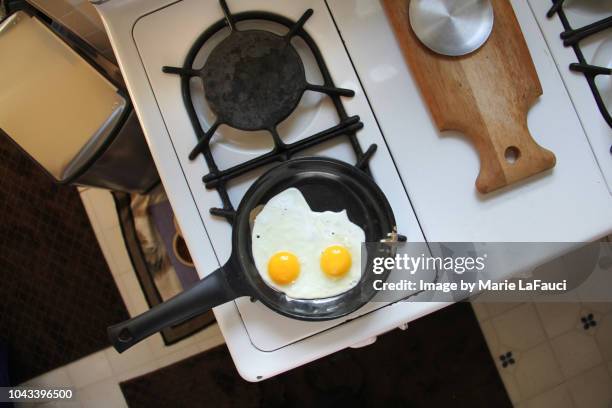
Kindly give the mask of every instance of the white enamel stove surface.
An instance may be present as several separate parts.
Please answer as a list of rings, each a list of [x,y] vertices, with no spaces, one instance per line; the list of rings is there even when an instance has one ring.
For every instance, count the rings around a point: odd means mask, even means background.
[[[337,86],[355,88],[356,98],[344,100],[349,114],[359,114],[366,127],[358,134],[363,146],[375,138],[380,146],[373,163],[377,181],[382,184],[394,208],[403,203],[395,213],[402,232],[415,242],[423,239],[402,188],[388,187],[396,184],[387,174],[395,174],[363,94],[365,90],[429,240],[489,240],[584,241],[594,239],[612,230],[612,211],[609,194],[543,38],[525,0],[512,1],[544,87],[544,96],[530,113],[529,124],[537,141],[556,152],[559,162],[552,173],[486,198],[478,196],[473,187],[478,168],[478,160],[472,147],[462,138],[441,136],[434,127],[378,2],[374,0],[333,0],[328,4],[365,89],[360,87],[322,2],[253,1],[232,0],[229,5],[235,12],[247,9],[266,9],[295,19],[309,6],[316,11],[306,27],[321,48]],[[203,276],[228,257],[230,229],[226,222],[208,217],[208,209],[219,204],[218,193],[206,190],[199,180],[206,171],[204,161],[186,162],[194,138],[178,89],[179,79],[160,75],[159,66],[180,64],[196,35],[221,15],[216,1],[108,0],[97,6],[109,35],[153,156],[197,267]],[[244,378],[253,381],[264,379],[355,344],[365,344],[371,338],[441,308],[444,304],[398,302],[359,318],[270,352],[262,351],[252,340],[235,301],[214,309],[217,319],[238,370]],[[249,313],[264,316],[257,329],[262,334],[271,318],[281,326],[270,330],[269,346],[301,337],[319,329],[303,323],[280,319],[255,306]],[[148,24],[155,19],[180,4],[190,4],[186,19],[173,21],[160,20],[156,28]],[[138,34],[152,38],[140,38],[139,48],[147,42],[149,67],[136,44]],[[556,254],[534,254],[532,262],[534,267]],[[209,236],[227,241],[213,248]],[[171,95],[158,100],[156,93],[162,89]],[[202,8],[206,3],[206,14],[191,12]],[[239,146],[228,144],[223,148],[239,150]]]
[[[179,76],[162,73],[161,67],[165,65],[181,66],[189,49],[203,30],[223,17],[221,9],[216,2],[204,2],[197,0],[184,0],[141,18],[134,26],[134,39],[171,139],[212,243],[218,261],[224,263],[231,254],[231,227],[225,220],[209,215],[209,208],[222,206],[218,193],[214,190],[206,190],[200,178],[208,172],[203,156],[191,162],[187,156],[197,141],[182,101]],[[354,89],[357,96],[343,99],[349,115],[360,115],[365,128],[357,133],[364,150],[372,143],[377,143],[379,148],[370,163],[374,177],[387,196],[394,209],[399,230],[410,235],[412,240],[423,240],[406,194],[373,117],[328,11],[323,1],[249,1],[233,0],[228,3],[233,13],[249,10],[279,12],[296,21],[308,7],[313,8],[314,12],[305,27],[320,47],[337,86]],[[383,306],[383,303],[372,303],[343,319],[325,322],[305,322],[283,317],[257,302],[252,302],[247,298],[239,298],[236,304],[251,341],[261,351],[272,351]],[[212,142],[212,154],[222,169],[267,152],[272,148],[272,138],[266,131],[255,134],[233,130],[227,127],[221,127]],[[337,120],[335,110],[326,95],[307,92],[299,108],[278,130],[289,141],[295,141],[335,124]],[[327,155],[353,163],[356,159],[346,137],[342,137],[307,152]],[[229,192],[235,208],[248,187],[262,171],[256,171],[231,184]],[[310,81],[322,83],[313,61],[305,60],[309,73]],[[205,105],[200,80],[193,79],[194,94],[199,95],[198,104]],[[200,118],[206,130],[214,120],[214,115],[205,112]],[[195,66],[201,68],[207,51],[202,51],[202,58],[197,58]],[[210,272],[210,268],[198,270],[203,277]],[[248,28],[260,26],[256,23],[244,25],[237,28]],[[224,38],[226,31],[215,39]],[[306,45],[298,49],[304,52]],[[175,24],[181,21],[180,28]]]
[[[560,19],[556,14],[550,18],[545,16],[551,5],[551,1],[543,0],[528,0],[549,46],[550,50],[580,118],[582,124],[606,181],[612,195],[612,154],[610,150],[612,143],[612,130],[604,120],[597,106],[592,93],[583,74],[569,70],[569,64],[578,61],[573,49],[565,46],[559,36],[564,29]],[[607,17],[612,16],[612,2],[596,0],[567,0],[563,7],[571,26],[576,29]],[[612,68],[612,31],[608,29],[587,38],[579,43],[581,49],[587,62]],[[612,109],[612,77],[600,76],[595,79],[603,98],[608,101],[608,106]]]
[[[543,95],[528,114],[528,126],[535,141],[556,153],[557,163],[553,170],[486,196],[477,193],[474,184],[479,168],[479,161],[474,148],[465,138],[455,132],[439,132],[432,121],[427,107],[406,65],[392,30],[379,3],[365,0],[330,0],[329,5],[396,162],[427,240],[431,242],[458,241],[493,242],[497,241],[582,242],[599,238],[612,230],[612,201],[579,120],[536,21],[526,0],[515,0],[511,2],[527,43],[543,88]],[[541,253],[541,259],[554,255]],[[534,3],[549,3],[544,0],[535,0]]]

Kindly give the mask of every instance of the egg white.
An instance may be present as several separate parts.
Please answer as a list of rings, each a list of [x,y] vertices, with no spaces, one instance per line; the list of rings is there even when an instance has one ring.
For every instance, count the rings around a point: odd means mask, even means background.
[[[283,191],[269,200],[254,220],[252,231],[252,252],[255,264],[261,276],[268,285],[292,298],[305,299],[312,299],[330,297],[347,291],[356,286],[361,277],[361,245],[365,240],[365,233],[360,227],[350,221],[345,210],[338,212],[315,212],[311,210],[301,192],[294,187]],[[277,285],[268,275],[268,263],[271,256],[280,251],[288,251],[297,256],[300,263],[300,274],[293,283],[286,285]],[[339,278],[328,277],[320,268],[320,257],[325,248],[334,245],[341,245],[347,248],[351,256],[351,267],[347,274]]]

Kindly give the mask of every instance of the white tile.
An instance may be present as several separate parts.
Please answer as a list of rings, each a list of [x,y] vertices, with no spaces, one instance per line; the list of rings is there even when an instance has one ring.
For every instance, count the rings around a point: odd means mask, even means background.
[[[107,357],[104,351],[99,351],[65,366],[69,377],[76,388],[80,388],[104,379],[110,378],[112,375],[111,367]]]
[[[500,376],[501,378],[507,393],[513,405],[517,405],[521,400],[521,395],[519,387],[515,377],[512,373],[504,371],[500,371]]]
[[[538,317],[533,304],[527,303],[507,311],[491,320],[499,337],[500,343],[510,351],[514,352],[528,349],[545,340],[546,338],[545,334]]]
[[[111,272],[114,276],[119,274],[119,269],[116,265],[113,258],[110,246],[108,244],[102,228],[97,219],[95,214],[95,210],[89,199],[87,194],[81,192],[81,198],[85,208],[91,225],[102,252]]]
[[[511,303],[505,302],[488,302],[482,304],[486,306],[486,307],[489,318],[497,316],[507,311],[522,305],[522,303],[510,302]]]
[[[521,395],[525,398],[531,398],[548,390],[559,384],[563,381],[563,376],[560,370],[552,350],[547,341],[533,348],[522,353],[522,357],[517,360],[514,373]]]
[[[68,375],[67,370],[63,367],[61,367],[45,373],[39,376],[29,380],[21,385],[29,387],[37,386],[44,387],[72,387],[73,385],[71,380]]]
[[[110,378],[90,385],[81,389],[77,390],[77,395],[83,407],[91,408],[128,407],[118,384],[114,378]]]
[[[224,336],[217,336],[215,337],[209,338],[203,341],[198,343],[198,348],[199,346],[200,351],[206,351],[226,343],[223,337]]]
[[[159,358],[158,361],[160,367],[165,367],[172,364],[190,357],[200,352],[200,349],[196,343],[192,345],[188,346],[179,350]]]
[[[565,377],[570,378],[584,371],[601,363],[602,358],[593,336],[589,335],[584,331],[573,330],[552,340],[551,343],[557,360]]]
[[[502,353],[501,347],[497,333],[491,321],[480,322],[480,327],[492,356],[495,358]]]
[[[114,374],[118,375],[131,370],[146,363],[156,360],[149,346],[149,343],[143,341],[135,345],[122,353],[118,353],[114,348],[109,348],[105,350],[108,359]]]
[[[131,316],[135,316],[148,310],[149,307],[144,295],[142,288],[134,272],[121,275],[117,278],[121,281],[120,291],[123,298],[126,303],[126,305]]]
[[[612,302],[586,302],[582,304],[586,308],[592,311],[597,313],[602,314],[608,313],[612,311]]]
[[[160,368],[159,362],[156,360],[154,360],[139,366],[115,376],[118,382],[123,382],[155,371]]]
[[[90,204],[94,210],[99,226],[104,229],[119,225],[119,221],[113,196],[111,192],[107,190],[96,188],[91,188],[84,192]]]
[[[558,302],[545,302],[535,304],[538,313],[540,317],[545,331],[549,338],[555,337],[576,327],[577,322],[579,322],[579,316],[581,307],[580,303],[570,302],[556,303]]]
[[[83,407],[75,394],[72,399],[68,400],[60,400],[47,402],[40,405],[36,405],[36,407],[45,408],[78,408]],[[27,408],[32,408],[32,404],[28,404]]]
[[[115,266],[119,275],[120,274],[133,270],[133,266],[122,235],[121,227],[118,225],[103,230],[104,239],[113,259]]]
[[[481,302],[471,302],[471,305],[474,312],[479,322],[483,322],[489,318],[489,313],[486,304],[485,304]]]
[[[612,361],[612,314],[609,314],[598,320],[595,332],[595,337],[601,353],[604,360],[608,361]]]
[[[194,339],[195,338],[195,343],[203,341],[209,338],[222,336],[220,329],[217,323],[214,323],[204,329],[193,335]]]
[[[574,406],[570,395],[564,384],[562,384],[527,401],[522,404],[525,408],[573,408]]]
[[[161,334],[156,334],[147,339],[147,340],[153,353],[158,359],[162,357],[175,352],[186,347],[196,344],[195,336],[191,336],[169,346],[166,346],[162,338]]]
[[[602,408],[609,408],[612,404],[612,381],[609,373],[604,365],[600,365],[587,371],[580,375],[568,381],[568,388],[577,407]]]

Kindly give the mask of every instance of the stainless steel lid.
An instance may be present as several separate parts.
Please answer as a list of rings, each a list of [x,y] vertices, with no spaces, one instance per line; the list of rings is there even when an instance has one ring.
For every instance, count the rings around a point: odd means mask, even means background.
[[[491,34],[494,20],[494,13],[490,0],[411,0],[409,11],[410,23],[416,35],[425,46],[437,53],[450,56],[460,56],[473,52],[482,46]]]

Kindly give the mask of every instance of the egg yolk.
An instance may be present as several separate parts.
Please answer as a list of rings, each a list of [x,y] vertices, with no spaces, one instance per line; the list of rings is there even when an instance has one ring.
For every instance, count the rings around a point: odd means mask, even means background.
[[[352,262],[350,253],[346,247],[339,245],[334,245],[325,249],[322,254],[320,260],[320,266],[324,273],[330,277],[335,278],[339,278],[345,275],[350,269]]]
[[[296,280],[300,272],[300,266],[298,258],[293,253],[284,251],[276,253],[270,257],[268,264],[268,273],[271,279],[276,283],[280,285],[286,285]]]

